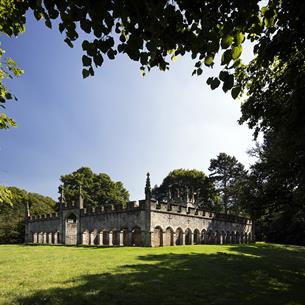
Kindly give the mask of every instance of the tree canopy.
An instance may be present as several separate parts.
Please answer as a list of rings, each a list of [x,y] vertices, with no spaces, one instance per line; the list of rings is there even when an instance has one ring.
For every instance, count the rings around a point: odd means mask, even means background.
[[[7,190],[11,193],[9,201],[4,200],[2,204],[0,202],[0,243],[12,243],[23,242],[24,238],[24,230],[25,208],[25,203],[28,202],[29,203],[30,211],[32,215],[37,214],[48,214],[52,213],[57,210],[58,207],[53,199],[36,193],[32,193],[15,187],[8,187]]]
[[[104,173],[100,173],[96,174],[90,168],[86,167],[82,167],[77,170],[69,174],[61,176],[62,187],[64,191],[65,200],[68,202],[72,202],[78,200],[80,185],[81,187],[81,191],[84,198],[85,204],[87,204],[95,207],[101,205],[109,203],[110,204],[125,204],[129,199],[129,194],[120,181],[116,182],[112,181],[108,175]]]
[[[210,209],[217,210],[218,208],[219,199],[218,194],[211,180],[201,171],[194,169],[191,170],[187,169],[175,169],[168,174],[164,179],[162,183],[159,187],[155,186],[152,193],[155,198],[159,200],[164,200],[168,201],[172,199],[177,202],[181,201],[186,202],[187,197],[191,200],[194,195],[194,204],[200,207]]]
[[[71,48],[81,35],[84,54],[82,58],[83,66],[83,78],[94,74],[94,69],[102,65],[106,57],[112,60],[120,53],[127,54],[129,58],[138,62],[143,73],[154,67],[164,70],[169,68],[170,60],[180,55],[190,54],[194,62],[193,74],[201,75],[204,67],[213,67],[216,62],[216,54],[220,54],[221,59],[219,64],[222,68],[219,74],[208,79],[207,82],[213,90],[221,85],[225,92],[230,91],[235,99],[243,90],[251,95],[253,80],[261,70],[272,70],[276,61],[287,62],[296,51],[303,53],[304,25],[303,17],[305,9],[302,3],[289,0],[280,1],[270,0],[262,7],[259,1],[243,1],[221,0],[197,1],[181,0],[171,1],[165,0],[153,1],[147,0],[121,1],[49,0],[35,1],[3,0],[0,7],[0,31],[10,36],[17,35],[25,30],[27,12],[32,11],[37,20],[43,20],[46,26],[51,28],[54,24],[58,25],[59,31],[65,35],[65,41]],[[252,41],[255,58],[249,65],[244,65],[240,58],[245,40]],[[7,90],[1,88],[1,96],[6,97]],[[17,75],[22,73],[19,69]]]
[[[209,176],[211,180],[215,183],[217,191],[221,194],[221,202],[223,210],[226,215],[229,211],[234,214],[239,214],[242,210],[240,199],[241,194],[243,186],[246,182],[247,173],[243,166],[234,156],[230,156],[225,153],[220,153],[216,158],[210,160],[210,164],[209,171],[211,172]]]

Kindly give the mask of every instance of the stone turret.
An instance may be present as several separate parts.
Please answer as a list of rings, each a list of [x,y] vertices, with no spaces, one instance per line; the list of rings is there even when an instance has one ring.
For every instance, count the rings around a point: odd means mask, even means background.
[[[79,196],[78,200],[77,204],[78,202],[78,207],[79,209],[83,209],[84,207],[84,201],[82,193],[82,186],[80,183],[79,188]]]
[[[150,175],[148,171],[147,175],[145,189],[145,198],[146,200],[150,200],[151,198],[151,188],[150,179]]]

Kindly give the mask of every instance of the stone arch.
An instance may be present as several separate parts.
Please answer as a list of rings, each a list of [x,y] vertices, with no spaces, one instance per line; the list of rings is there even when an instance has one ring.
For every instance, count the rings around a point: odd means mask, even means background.
[[[236,233],[236,243],[240,243],[241,242],[240,239],[240,233],[238,230]]]
[[[127,227],[125,226],[126,227],[122,227],[121,230],[123,233],[123,245],[125,246],[129,246],[130,242],[129,241],[129,231]]]
[[[177,227],[176,233],[176,237],[175,244],[178,245],[183,245],[184,243],[183,234],[184,236],[183,231],[180,227],[178,229]]]
[[[77,244],[77,216],[73,213],[72,212],[66,216],[65,219],[65,242],[63,243],[70,245]],[[88,239],[88,243],[89,245],[89,241]]]
[[[174,244],[174,232],[172,228],[171,227],[167,227],[167,229],[165,231],[163,243],[164,246],[173,246]]]
[[[190,228],[187,228],[185,232],[185,244],[187,245],[191,245],[192,243],[192,232]]]
[[[51,232],[50,231],[47,235],[47,241],[49,244],[53,244],[53,233]]]
[[[234,231],[232,231],[231,234],[231,243],[234,244],[236,243],[236,235]]]
[[[83,231],[82,236],[82,244],[85,245],[89,245],[89,237],[90,239],[89,235],[89,231],[87,229]]]
[[[159,247],[159,246],[163,246],[163,230],[160,226],[156,226],[154,229],[153,233],[152,246]]]
[[[119,246],[120,244],[120,231],[116,229],[113,229],[112,231],[113,237],[112,235],[113,241],[113,245]]]
[[[231,243],[231,234],[228,230],[226,233],[226,243],[229,244]]]
[[[217,244],[221,244],[222,242],[222,238],[221,231],[220,233],[217,229],[215,232],[215,239],[214,243]]]
[[[107,230],[103,230],[103,245],[109,245],[109,231]]]
[[[207,233],[207,237],[206,240],[207,242],[205,243],[210,244],[214,243],[214,232],[211,230],[210,229]]]
[[[221,244],[225,244],[226,242],[226,232],[225,231],[221,231]]]
[[[98,245],[98,234],[96,229],[94,229],[90,234],[90,245]]]
[[[32,241],[33,243],[37,243],[38,241],[38,235],[36,232],[32,234]]]
[[[200,232],[199,229],[195,229],[194,231],[193,240],[194,238],[194,242],[192,243],[196,244],[200,244],[201,242],[200,236]]]
[[[70,214],[69,213],[67,217],[66,215],[65,221],[71,223],[76,223],[77,221],[77,217],[72,211]]]
[[[206,241],[207,237],[207,233],[205,229],[204,228],[201,232],[201,243],[203,244],[207,243],[207,239]]]
[[[137,226],[132,229],[132,245],[135,246],[141,246],[142,244],[141,228]]]
[[[248,243],[248,236],[247,232],[245,232],[244,237],[244,242],[247,243]]]
[[[43,232],[43,243],[46,244],[47,242],[47,233],[45,232]]]

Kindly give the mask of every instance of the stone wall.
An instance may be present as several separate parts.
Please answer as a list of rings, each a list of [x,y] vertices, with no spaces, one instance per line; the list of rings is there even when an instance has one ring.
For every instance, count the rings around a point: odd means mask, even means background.
[[[244,243],[253,241],[252,223],[250,219],[231,215],[217,214],[202,210],[174,204],[142,200],[138,202],[129,202],[126,206],[116,205],[105,205],[98,208],[81,208],[76,204],[62,204],[60,212],[55,214],[29,217],[26,222],[26,241],[35,243],[96,245],[101,246],[169,246],[189,244],[204,244]]]
[[[240,243],[253,241],[252,224],[251,219],[230,215],[217,214],[199,209],[189,208],[179,205],[156,202],[153,201],[150,206],[151,208],[151,225],[150,230],[152,235],[151,246],[174,245],[186,244],[217,243],[221,244],[226,243]]]

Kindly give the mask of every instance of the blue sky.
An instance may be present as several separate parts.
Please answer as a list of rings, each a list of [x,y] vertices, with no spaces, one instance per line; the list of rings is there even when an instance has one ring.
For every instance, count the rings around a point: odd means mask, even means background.
[[[115,180],[122,181],[131,194],[131,199],[139,199],[143,197],[146,171],[150,171],[152,184],[159,184],[169,171],[176,168],[196,168],[208,173],[209,160],[216,157],[219,152],[225,152],[235,156],[247,167],[251,161],[246,152],[253,144],[250,130],[245,126],[241,126],[236,122],[240,116],[240,101],[234,101],[229,94],[224,94],[221,90],[211,91],[205,83],[205,77],[191,77],[193,63],[188,57],[180,58],[171,65],[171,70],[167,72],[156,70],[149,73],[143,78],[139,71],[139,64],[130,60],[125,56],[120,56],[114,61],[107,62],[97,70],[94,77],[82,79],[81,49],[79,45],[71,50],[63,41],[64,37],[58,31],[56,27],[51,31],[42,24],[28,17],[26,32],[17,38],[9,39],[2,37],[2,46],[7,52],[25,70],[25,74],[18,80],[10,81],[8,85],[19,100],[7,105],[7,113],[17,120],[18,128],[0,132],[0,184],[16,186],[56,198],[60,176],[73,171],[82,166],[88,166],[97,172],[106,172]],[[210,72],[204,70],[205,76],[209,76]]]

